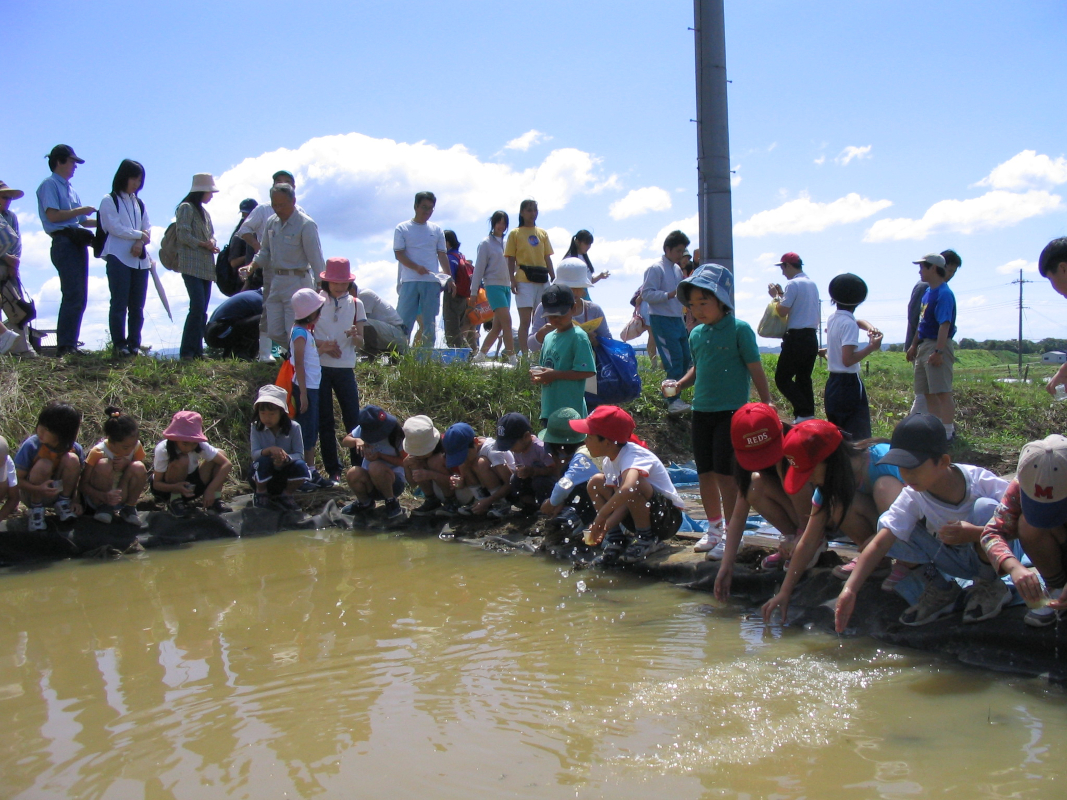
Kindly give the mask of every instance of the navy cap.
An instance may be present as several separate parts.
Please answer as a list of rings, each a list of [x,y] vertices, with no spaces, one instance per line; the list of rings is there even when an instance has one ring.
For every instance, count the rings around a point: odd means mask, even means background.
[[[520,438],[533,429],[528,418],[521,413],[513,412],[504,415],[498,422],[495,442],[493,449],[499,451],[508,451],[512,449]]]
[[[929,459],[938,459],[949,452],[947,435],[944,425],[938,417],[930,414],[922,413],[908,416],[897,425],[892,435],[889,452],[879,460],[878,465],[889,465],[913,470]]]
[[[360,438],[366,443],[373,443],[385,440],[397,425],[397,418],[377,406],[369,405],[361,409],[357,419],[361,434]]]
[[[469,450],[475,439],[475,431],[468,423],[456,423],[449,427],[444,434],[443,440],[446,456],[446,468],[453,469],[458,467],[466,460]]]
[[[47,157],[53,159],[58,162],[63,162],[71,158],[77,163],[85,163],[84,160],[77,156],[74,150],[68,145],[60,144],[55,146]]]
[[[566,314],[574,305],[574,296],[572,291],[569,287],[559,284],[551,284],[543,293],[541,299],[542,312],[546,316]]]
[[[243,213],[249,213],[258,206],[257,200],[250,198],[245,198],[239,205],[239,210]]]

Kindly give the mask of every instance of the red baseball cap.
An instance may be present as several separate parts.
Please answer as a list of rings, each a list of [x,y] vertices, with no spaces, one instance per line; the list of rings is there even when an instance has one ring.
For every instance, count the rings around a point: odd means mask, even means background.
[[[808,481],[819,464],[826,460],[839,446],[843,439],[841,432],[836,426],[826,420],[812,419],[800,423],[791,429],[784,439],[783,452],[790,464],[782,485],[788,494],[797,494]]]
[[[787,264],[799,268],[803,266],[802,260],[798,254],[794,252],[787,252],[781,257],[781,261],[776,264],[776,266],[782,266]]]
[[[643,445],[642,441],[633,435],[635,428],[635,423],[631,415],[619,407],[606,405],[597,407],[587,418],[569,421],[570,428],[581,433],[598,435],[608,440],[618,443],[632,442]]]
[[[769,468],[783,459],[783,434],[782,425],[775,408],[763,403],[749,403],[736,410],[731,421],[731,438],[735,457],[739,465],[747,471],[756,471]]]

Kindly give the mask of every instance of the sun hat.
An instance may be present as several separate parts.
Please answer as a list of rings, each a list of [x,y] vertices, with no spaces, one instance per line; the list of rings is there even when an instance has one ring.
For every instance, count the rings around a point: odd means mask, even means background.
[[[949,452],[947,434],[943,424],[938,417],[925,413],[911,414],[896,425],[891,438],[890,450],[878,461],[878,465],[889,465],[913,470],[929,459],[938,459]]]
[[[587,418],[569,421],[569,426],[575,431],[586,434],[593,434],[616,443],[634,442],[640,444],[644,444],[634,436],[635,423],[631,415],[619,407],[607,405],[597,407]]]
[[[775,265],[780,266],[789,265],[798,268],[802,268],[803,262],[799,255],[794,252],[786,252],[781,258],[780,262]]]
[[[288,392],[282,387],[272,384],[268,384],[259,389],[254,405],[258,405],[264,403],[274,405],[278,407],[284,411],[288,412]]]
[[[397,420],[395,416],[374,405],[363,406],[356,421],[360,429],[360,438],[366,443],[376,443],[386,439],[397,424]]]
[[[749,403],[736,410],[731,420],[731,439],[736,460],[741,467],[748,471],[756,471],[766,469],[780,462],[783,457],[783,442],[784,436],[781,422],[775,409],[765,403]]]
[[[510,451],[525,434],[532,431],[532,425],[526,416],[517,412],[511,412],[501,417],[497,424],[495,441],[493,449],[497,451]]]
[[[446,457],[446,466],[449,470],[459,466],[466,460],[470,447],[474,443],[476,435],[472,427],[466,423],[455,423],[446,430],[443,438]]]
[[[86,162],[77,156],[73,149],[69,145],[61,144],[55,145],[46,158],[53,159],[58,162],[67,161],[70,157],[77,163],[81,164]]]
[[[709,263],[695,268],[691,275],[679,282],[677,289],[677,296],[683,305],[687,305],[690,291],[695,286],[711,293],[728,308],[733,309],[733,275],[724,267],[717,264]]]
[[[341,257],[332,257],[326,260],[326,269],[319,274],[320,279],[327,282],[349,283],[356,279],[351,273],[350,263],[349,259]]]
[[[202,417],[198,412],[183,410],[174,414],[170,423],[163,433],[163,437],[168,440],[201,443],[206,443],[208,439],[203,432]]]
[[[866,283],[857,275],[850,273],[846,273],[835,276],[829,283],[829,297],[838,304],[851,305],[858,305],[866,299],[868,291]]]
[[[826,460],[839,446],[843,440],[840,430],[832,423],[825,420],[811,419],[802,422],[793,427],[785,436],[783,442],[783,453],[790,465],[783,481],[783,487],[788,494],[797,494],[809,480],[819,464]]]
[[[207,173],[198,173],[193,176],[192,186],[189,192],[203,192],[216,193],[218,190],[211,174]]]
[[[239,205],[239,210],[243,213],[249,213],[255,209],[258,205],[258,202],[252,198],[245,198]]]
[[[569,287],[561,284],[552,284],[542,293],[541,304],[543,316],[553,316],[566,314],[574,305],[574,295]]]
[[[440,431],[435,428],[431,419],[424,415],[417,415],[407,419],[403,424],[402,428],[404,433],[404,450],[410,455],[423,458],[433,452],[442,438]]]
[[[310,316],[325,303],[325,299],[321,295],[314,290],[309,288],[301,288],[294,293],[291,300],[294,315],[294,319],[299,320],[304,319]]]
[[[562,259],[556,267],[554,284],[575,288],[586,288],[593,285],[589,275],[589,269],[584,260],[573,257]]]
[[[578,444],[584,440],[584,435],[571,427],[569,422],[573,420],[581,420],[580,414],[574,409],[569,407],[561,407],[552,412],[547,420],[546,428],[539,433],[539,438],[546,443],[553,444]]]
[[[918,265],[925,262],[935,267],[944,267],[946,262],[943,256],[938,253],[931,253],[924,256],[919,260],[911,263]]]
[[[0,197],[8,197],[13,199],[17,199],[24,196],[24,192],[13,188],[9,187],[4,181],[0,180]]]
[[[1021,492],[1021,504],[1023,515],[1028,523],[1035,528],[1052,528],[1064,525],[1067,520],[1067,437],[1053,434],[1042,440],[1031,442],[1022,448],[1017,474]]]

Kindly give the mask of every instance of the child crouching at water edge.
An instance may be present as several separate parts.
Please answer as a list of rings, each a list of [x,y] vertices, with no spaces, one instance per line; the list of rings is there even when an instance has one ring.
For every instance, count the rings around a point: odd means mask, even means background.
[[[836,603],[835,626],[838,632],[846,630],[862,585],[886,555],[910,564],[926,565],[926,585],[917,601],[900,616],[900,623],[911,626],[926,625],[952,612],[962,591],[957,583],[942,576],[974,581],[964,608],[963,622],[975,622],[997,616],[1011,594],[1000,580],[978,544],[984,528],[1008,486],[1007,481],[980,467],[955,464],[951,461],[945,427],[937,417],[929,414],[914,414],[901,421],[893,432],[890,449],[878,464],[898,466],[905,487],[889,509],[878,521],[879,531],[860,556]]]
[[[407,419],[403,425],[405,455],[403,464],[407,483],[422,492],[424,501],[411,512],[415,516],[433,516],[443,508],[442,498],[452,498],[452,507],[454,507],[454,491],[452,487],[441,433],[427,415],[417,415]],[[447,509],[441,515],[452,515]]]
[[[44,509],[47,504],[53,506],[60,522],[72,521],[81,511],[81,506],[75,495],[80,478],[84,457],[83,449],[76,441],[82,417],[81,412],[64,403],[52,400],[43,408],[38,417],[35,432],[23,442],[14,458],[17,478],[23,501],[29,508],[29,531],[42,531],[46,529]]]
[[[406,516],[397,498],[404,490],[406,479],[404,465],[405,455],[403,451],[404,433],[396,417],[377,406],[370,405],[362,409],[358,416],[358,424],[342,442],[343,447],[352,448],[362,460],[360,465],[351,467],[346,474],[346,481],[356,497],[356,501],[344,507],[342,514],[365,514],[374,512],[376,500],[384,500],[387,518],[395,523]]]
[[[92,447],[87,455],[80,483],[80,491],[88,508],[94,511],[94,520],[109,524],[115,517],[136,527],[143,527],[134,506],[148,482],[148,472],[145,463],[147,457],[138,435],[138,424],[133,418],[113,406],[105,409],[105,420],[102,427],[105,438]]]
[[[570,427],[570,422],[581,418],[573,408],[561,408],[554,412],[549,418],[545,429],[538,435],[556,462],[558,471],[562,474],[552,487],[549,497],[541,504],[540,512],[550,517],[547,525],[576,531],[595,520],[596,512],[588,493],[588,480],[601,471],[584,445],[585,436]]]
[[[175,414],[163,434],[164,439],[155,446],[150,488],[154,497],[161,502],[169,502],[169,509],[175,516],[186,517],[191,510],[189,501],[202,497],[202,506],[205,511],[226,513],[232,510],[219,499],[221,488],[232,468],[232,464],[224,453],[210,445],[204,433],[201,414],[183,409]]]
[[[289,418],[286,389],[270,384],[260,388],[254,404],[254,417],[250,430],[250,446],[252,462],[250,477],[254,492],[253,505],[258,508],[269,508],[271,495],[277,497],[279,506],[287,510],[298,510],[299,506],[291,495],[309,478],[309,470],[303,458],[304,448],[301,425]]]
[[[588,479],[588,491],[597,513],[586,537],[587,544],[603,544],[602,553],[596,563],[603,564],[636,562],[665,547],[663,541],[673,536],[681,525],[684,503],[678,495],[662,462],[633,435],[635,425],[632,416],[616,406],[598,406],[587,419],[570,421],[569,425],[575,431],[587,434],[585,442],[591,456],[602,460],[603,472]],[[637,535],[632,540],[624,528],[624,524]]]
[[[450,517],[453,510],[463,516],[489,516],[495,518],[506,518],[511,512],[512,478],[515,472],[514,457],[510,451],[497,449],[497,440],[490,437],[478,437],[470,425],[456,422],[444,434],[445,466],[450,474],[450,485],[455,497],[445,499],[444,509],[437,512]]]
[[[514,460],[514,472],[510,480],[509,501],[527,513],[536,513],[538,506],[547,499],[558,475],[556,460],[549,454],[541,440],[535,436],[529,419],[520,413],[513,412],[503,416],[498,422],[493,450],[504,452],[510,452]]]
[[[14,462],[9,453],[9,446],[6,439],[0,435],[0,521],[8,518],[16,511],[20,500],[17,471]]]

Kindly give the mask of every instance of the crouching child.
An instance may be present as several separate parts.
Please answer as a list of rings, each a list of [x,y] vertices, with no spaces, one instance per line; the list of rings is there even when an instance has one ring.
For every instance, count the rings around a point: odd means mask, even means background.
[[[0,521],[7,519],[16,511],[20,500],[17,471],[14,462],[9,453],[9,446],[6,439],[0,435]]]
[[[350,467],[346,474],[346,481],[356,497],[356,501],[342,509],[342,514],[373,513],[377,500],[384,500],[386,515],[390,522],[401,522],[406,516],[398,498],[405,488],[406,478],[403,447],[404,432],[396,417],[377,406],[368,405],[359,412],[358,424],[342,442],[343,446],[355,449],[362,458],[361,465]]]
[[[510,452],[497,448],[497,440],[490,437],[479,437],[468,423],[456,423],[447,430],[444,436],[446,467],[450,474],[450,488],[455,494],[452,506],[445,502],[445,511],[450,517],[454,512],[464,516],[490,516],[494,518],[506,518],[511,512],[510,496],[512,489],[511,481],[515,470],[514,458]]]
[[[293,495],[310,477],[310,471],[304,459],[304,445],[301,425],[289,417],[286,390],[282,387],[271,384],[261,387],[254,403],[255,417],[251,425],[250,442],[252,465],[249,477],[254,491],[253,505],[258,508],[268,508],[272,497],[276,498],[279,505],[286,510],[300,510]]]
[[[555,460],[538,437],[534,435],[530,420],[519,412],[507,413],[498,421],[497,434],[493,448],[498,451],[511,453],[514,459],[514,472],[510,480],[509,501],[527,513],[536,513],[540,505],[549,497],[558,475],[558,468]]]
[[[29,508],[29,531],[42,531],[46,529],[44,510],[46,505],[52,505],[60,522],[72,521],[82,509],[75,495],[84,463],[84,452],[76,441],[82,417],[81,412],[66,403],[52,401],[45,405],[38,417],[35,432],[23,442],[14,458],[17,480],[23,501]]]
[[[602,459],[603,471],[588,480],[588,491],[597,513],[586,535],[586,544],[602,545],[602,552],[594,564],[634,563],[665,547],[664,540],[673,536],[681,525],[684,503],[675,490],[664,465],[633,433],[635,426],[633,418],[622,409],[614,406],[599,406],[587,419],[569,421],[572,430],[586,434],[586,445],[592,458]],[[634,531],[634,538],[626,531]]]
[[[556,462],[562,476],[553,484],[549,497],[541,505],[540,512],[549,517],[546,527],[568,533],[582,529],[596,518],[596,511],[588,494],[588,480],[601,472],[583,444],[585,436],[570,427],[570,422],[581,419],[577,411],[568,407],[553,411],[539,436]]]

